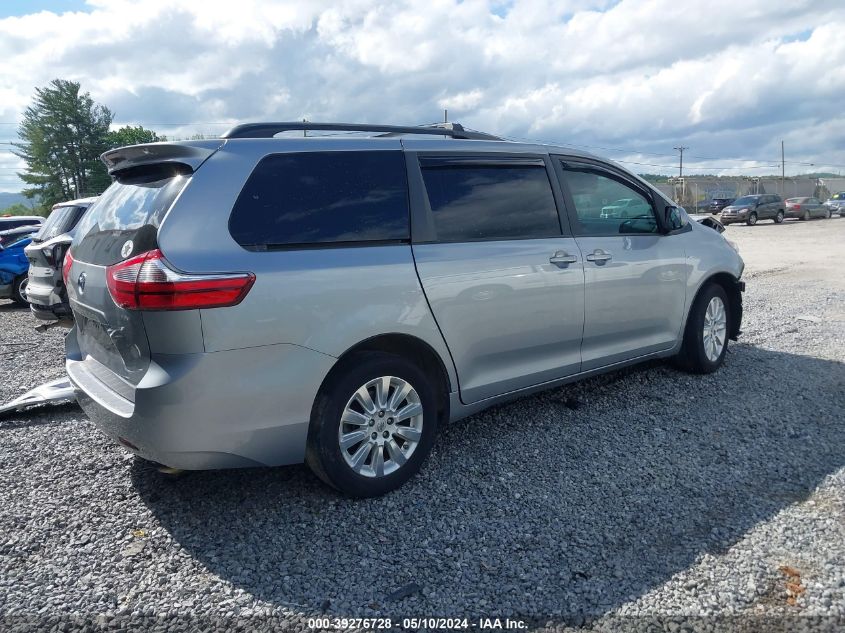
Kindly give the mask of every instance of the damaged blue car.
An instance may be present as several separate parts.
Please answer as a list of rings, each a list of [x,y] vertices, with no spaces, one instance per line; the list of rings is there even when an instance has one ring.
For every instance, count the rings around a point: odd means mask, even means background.
[[[19,305],[27,305],[26,296],[26,287],[28,279],[29,262],[24,252],[24,248],[31,243],[31,235],[4,246],[0,246],[0,299],[11,299]]]

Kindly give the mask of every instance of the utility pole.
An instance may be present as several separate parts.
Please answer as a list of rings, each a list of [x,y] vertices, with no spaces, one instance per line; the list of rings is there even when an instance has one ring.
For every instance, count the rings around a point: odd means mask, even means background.
[[[682,147],[674,147],[675,150],[679,151],[680,155],[679,174],[679,178],[683,178],[683,152],[690,147],[680,146]]]
[[[303,131],[303,137],[307,137],[307,129],[304,128]],[[303,122],[304,124],[307,123],[307,119],[303,118]]]
[[[784,142],[782,139],[781,143],[782,155],[782,168],[781,191],[781,196],[785,198],[785,162],[784,157],[785,159],[784,146]]]
[[[444,123],[447,123],[448,121],[448,110],[446,109],[444,109]]]
[[[681,183],[681,203],[683,203],[684,196],[685,192],[685,187],[683,179],[683,153],[688,147],[681,146],[679,147],[674,147],[675,150],[679,151],[680,155],[679,174],[679,179]]]

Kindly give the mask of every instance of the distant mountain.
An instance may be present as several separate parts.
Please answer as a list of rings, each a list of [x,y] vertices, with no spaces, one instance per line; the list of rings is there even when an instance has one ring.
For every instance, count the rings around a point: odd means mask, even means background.
[[[23,194],[10,192],[0,192],[0,211],[1,211],[14,204],[19,203],[29,207],[33,206],[37,201],[25,197]]]

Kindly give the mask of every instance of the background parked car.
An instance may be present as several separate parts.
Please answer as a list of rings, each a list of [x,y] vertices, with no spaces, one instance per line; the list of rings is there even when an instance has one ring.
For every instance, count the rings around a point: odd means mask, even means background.
[[[643,214],[650,212],[650,208],[641,201],[637,199],[628,198],[626,199],[620,199],[613,202],[609,205],[603,206],[600,215],[601,218],[635,218]]]
[[[756,225],[757,220],[770,219],[779,224],[783,222],[785,215],[785,206],[779,195],[769,194],[759,194],[740,197],[723,209],[721,216],[722,223],[726,225],[731,223],[744,222],[750,226]]]
[[[27,274],[29,264],[24,252],[24,248],[31,243],[31,237],[27,236],[0,248],[0,299],[10,298],[20,305],[26,305],[26,288],[28,279]]]
[[[845,192],[836,192],[823,204],[833,213],[838,213],[841,217],[845,217]]]
[[[70,318],[72,314],[67,301],[67,295],[61,272],[64,258],[72,240],[74,230],[87,209],[92,205],[96,197],[64,202],[54,205],[50,215],[39,231],[33,236],[31,244],[25,248],[25,254],[29,262],[29,280],[27,290],[27,298],[34,316],[43,320],[52,321]]]
[[[2,231],[25,226],[39,226],[44,222],[45,218],[41,216],[19,216],[5,215],[0,217],[0,231]]]
[[[831,213],[829,208],[823,205],[820,200],[810,197],[798,197],[786,199],[786,217],[791,218],[797,218],[803,220],[808,220],[812,218],[829,218]]]
[[[13,228],[8,228],[4,230],[0,230],[0,247],[12,244],[22,238],[34,234],[40,229],[40,225],[30,225],[26,226],[21,226]]]
[[[723,198],[713,198],[709,205],[709,210],[712,214],[716,214],[721,212],[724,208],[728,206],[734,202],[735,198],[729,197]]]

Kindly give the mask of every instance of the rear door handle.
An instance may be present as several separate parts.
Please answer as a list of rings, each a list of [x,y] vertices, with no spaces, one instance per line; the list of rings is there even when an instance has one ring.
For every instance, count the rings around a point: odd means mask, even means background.
[[[612,255],[600,249],[596,249],[590,254],[586,255],[586,260],[593,262],[602,263],[612,259]]]
[[[573,263],[575,263],[579,260],[576,256],[570,255],[564,251],[556,251],[554,255],[549,259],[550,263],[560,266],[562,266]]]

